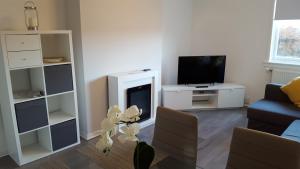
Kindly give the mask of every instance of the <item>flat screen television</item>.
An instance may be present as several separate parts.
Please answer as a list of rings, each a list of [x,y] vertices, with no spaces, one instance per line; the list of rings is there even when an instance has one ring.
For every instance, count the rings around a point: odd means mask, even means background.
[[[220,83],[224,83],[224,79],[226,62],[226,56],[181,56],[179,57],[178,68],[178,84],[205,84]]]

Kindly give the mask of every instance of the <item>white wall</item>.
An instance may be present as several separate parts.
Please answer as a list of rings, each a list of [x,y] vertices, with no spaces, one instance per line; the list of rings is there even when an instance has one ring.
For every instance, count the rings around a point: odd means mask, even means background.
[[[263,97],[265,84],[269,81],[269,75],[263,66],[263,63],[268,60],[269,55],[272,27],[272,22],[274,7],[274,0],[250,0],[195,0],[194,5],[192,43],[192,53],[195,55],[205,55],[224,54],[228,55],[227,60],[226,81],[238,83],[245,85],[247,88],[247,100],[252,102]]]
[[[65,19],[65,5],[64,0],[39,0],[41,1],[35,0],[38,7],[40,20],[40,30],[59,29],[65,29],[66,24]],[[1,0],[0,11],[0,30],[22,30],[26,29],[24,18],[24,6],[25,0]],[[4,155],[6,154],[5,139],[2,127],[2,122],[0,116],[0,156]]]
[[[84,92],[86,96],[86,110],[79,113],[85,117],[81,119],[81,135],[86,138],[91,138],[99,133],[100,125],[101,120],[106,116],[108,105],[107,80],[107,75],[118,72],[128,71],[149,68],[161,71],[162,30],[161,19],[161,1],[159,0],[105,0],[80,0],[80,13],[82,48],[85,86]]]
[[[80,0],[66,0],[67,11],[66,13],[67,23],[67,27],[68,29],[72,29],[73,35],[73,42],[74,54],[75,62],[77,86],[78,102],[78,106],[80,125],[79,125],[81,133],[86,133],[87,119],[87,105],[85,79],[83,59],[82,42],[81,25],[80,4]]]
[[[64,29],[65,27],[65,18],[64,11],[65,7],[64,0],[33,0],[35,1],[38,8],[39,14],[40,25],[40,29]],[[0,11],[0,30],[22,30],[26,29],[24,15],[24,4],[27,0],[1,0]]]
[[[162,80],[163,84],[177,84],[177,73],[178,65],[176,57],[183,55],[185,56],[190,54],[191,40],[193,15],[193,0],[163,0],[163,44],[162,53],[163,57],[162,64]]]

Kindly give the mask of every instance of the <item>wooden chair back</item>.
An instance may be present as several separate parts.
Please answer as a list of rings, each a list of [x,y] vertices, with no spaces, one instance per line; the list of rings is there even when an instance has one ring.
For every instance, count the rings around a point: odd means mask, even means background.
[[[153,145],[157,148],[164,150],[174,158],[180,159],[182,161],[191,161],[196,168],[198,141],[198,121],[197,117],[191,114],[183,112],[177,111],[162,107],[158,107],[157,111],[155,127],[154,134]]]
[[[226,169],[300,169],[300,143],[286,139],[281,137],[266,133],[247,129],[238,128],[234,130],[233,138],[231,144],[230,152],[228,161]]]

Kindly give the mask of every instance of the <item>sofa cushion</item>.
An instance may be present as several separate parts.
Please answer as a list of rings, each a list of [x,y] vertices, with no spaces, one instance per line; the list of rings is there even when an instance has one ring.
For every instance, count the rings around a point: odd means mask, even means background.
[[[281,87],[281,90],[286,94],[287,94],[290,99],[294,104],[300,108],[300,77],[297,77],[286,85]]]
[[[257,120],[271,124],[279,125],[283,126],[287,126],[297,119],[300,119],[300,109],[295,106],[292,104],[280,102],[272,101],[264,99],[259,101],[258,101],[249,106],[248,111],[248,115],[247,115],[249,119],[253,119]]]
[[[292,103],[289,98],[281,89],[282,85],[281,84],[277,84],[271,83],[266,85],[265,93],[265,97],[264,97],[265,99],[275,101],[288,103],[292,104]]]

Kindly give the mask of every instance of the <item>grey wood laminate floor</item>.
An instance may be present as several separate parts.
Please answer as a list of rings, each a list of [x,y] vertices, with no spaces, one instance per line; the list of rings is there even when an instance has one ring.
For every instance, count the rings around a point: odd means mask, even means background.
[[[199,139],[198,158],[197,165],[198,169],[225,169],[228,156],[232,133],[235,127],[245,127],[247,123],[246,112],[244,109],[232,109],[228,110],[214,110],[194,112],[199,118]],[[78,146],[69,150],[64,151],[43,159],[37,161],[21,167],[19,167],[8,157],[0,158],[0,169],[70,169],[102,169],[98,166],[101,162],[96,160],[91,156],[87,156],[81,152],[81,149],[87,147],[93,147],[98,138],[88,141],[82,141],[81,145]],[[150,126],[142,130],[139,137],[147,142],[151,142],[152,139],[154,126]],[[92,148],[91,151],[95,151]]]

